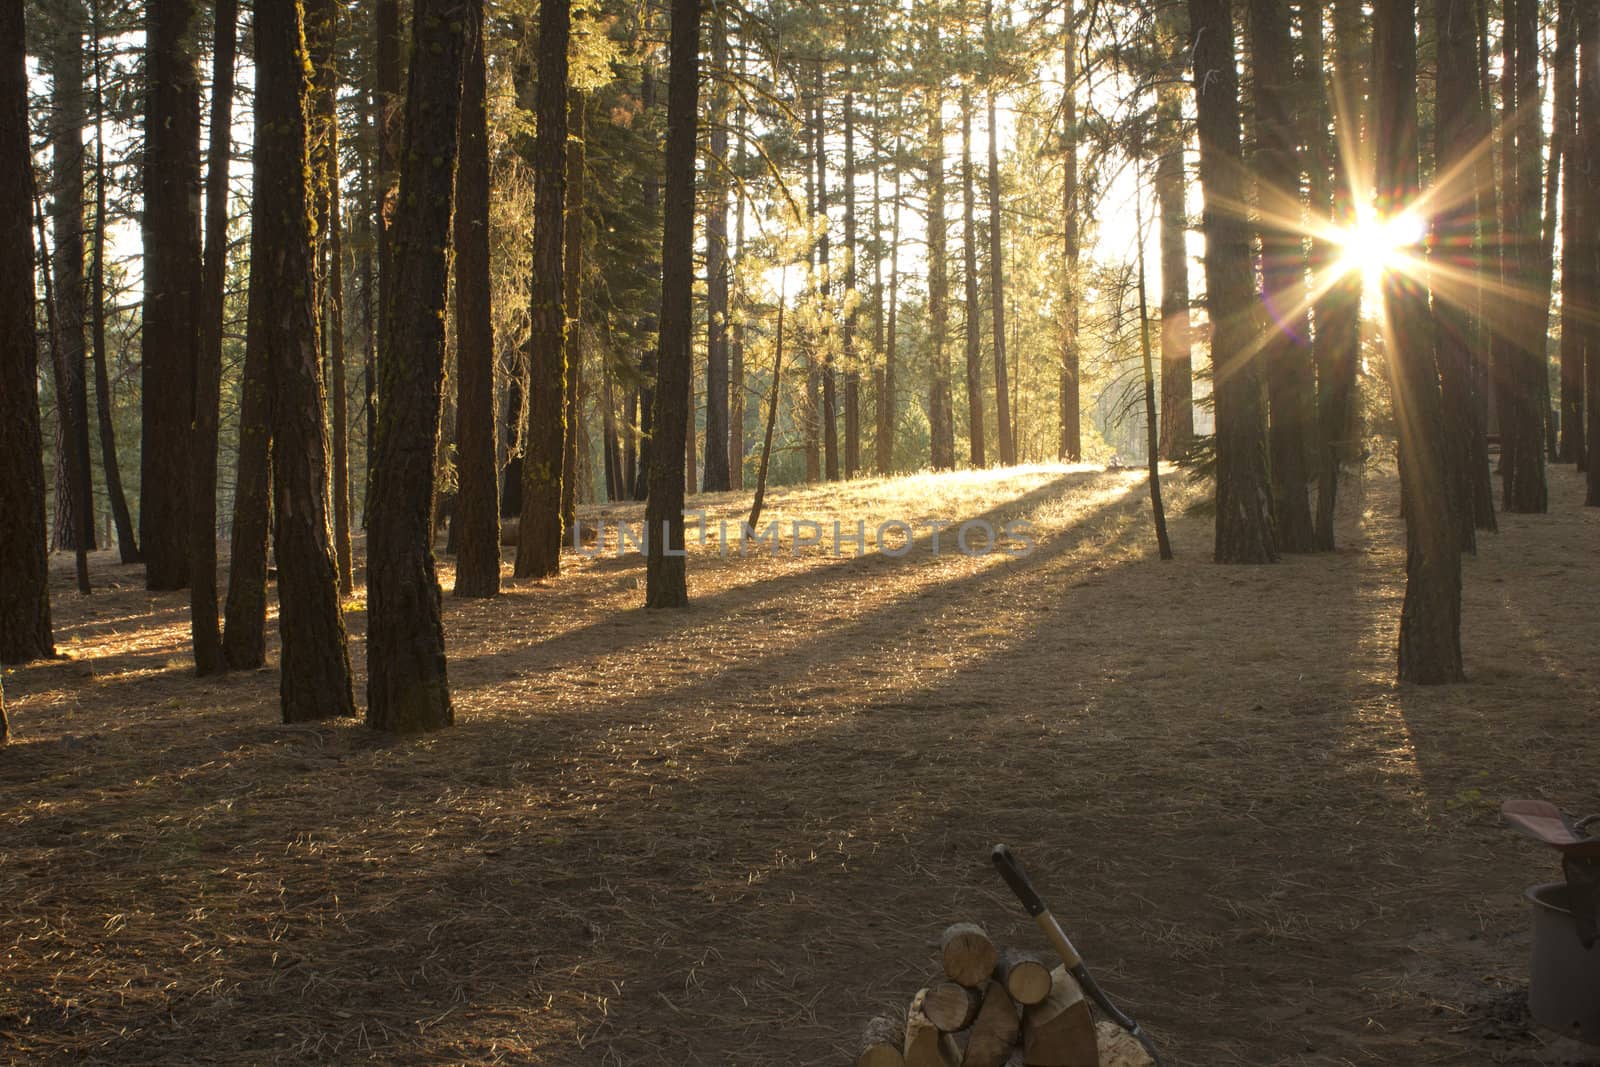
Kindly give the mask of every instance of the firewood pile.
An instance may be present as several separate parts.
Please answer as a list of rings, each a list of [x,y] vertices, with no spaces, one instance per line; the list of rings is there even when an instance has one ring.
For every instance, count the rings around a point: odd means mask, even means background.
[[[945,929],[940,944],[943,974],[915,994],[905,1011],[877,1016],[867,1023],[861,1035],[856,1067],[1150,1067],[1152,1060],[1138,1042],[1109,1021],[1096,1022],[1081,988],[1064,966],[1051,967],[1037,954],[1008,947],[999,951],[981,926],[960,922]]]

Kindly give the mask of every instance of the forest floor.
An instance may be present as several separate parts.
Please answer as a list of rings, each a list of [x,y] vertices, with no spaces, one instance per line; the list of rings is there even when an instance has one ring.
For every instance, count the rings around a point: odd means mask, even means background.
[[[932,941],[949,921],[976,919],[1002,941],[1045,948],[987,862],[992,843],[1014,846],[1106,988],[1151,1029],[1173,1065],[1582,1064],[1584,1051],[1534,1028],[1522,1009],[1529,943],[1525,886],[1559,876],[1554,856],[1501,827],[1501,799],[1542,795],[1577,813],[1600,810],[1600,519],[1569,469],[1553,470],[1549,516],[1508,516],[1466,564],[1464,646],[1470,684],[1424,691],[1392,681],[1404,562],[1392,475],[1348,486],[1338,552],[1254,568],[1212,565],[1209,519],[1173,516],[1176,562],[1156,561],[1141,473],[1048,467],[883,480],[771,494],[776,519],[1031,519],[1030,556],[933,554],[925,527],[905,557],[834,558],[830,550],[743,558],[692,545],[688,612],[645,613],[641,556],[570,557],[559,581],[514,585],[494,602],[444,601],[457,726],[426,739],[388,740],[356,723],[280,726],[274,669],[206,681],[191,677],[186,595],[143,592],[140,572],[98,553],[92,599],[72,592],[70,559],[57,559],[54,609],[61,660],[6,673],[15,742],[0,752],[0,1057],[10,1062],[300,1062],[788,1065],[845,1063],[863,1018],[909,997],[935,968]],[[358,700],[364,684],[363,612],[349,613]],[[743,495],[694,497],[717,517],[741,514]],[[637,508],[587,508],[587,518],[639,518]]]

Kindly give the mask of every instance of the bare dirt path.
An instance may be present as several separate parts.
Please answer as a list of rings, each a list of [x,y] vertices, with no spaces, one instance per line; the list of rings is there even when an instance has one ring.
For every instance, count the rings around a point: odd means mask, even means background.
[[[863,1016],[911,994],[933,965],[929,942],[947,922],[969,917],[1020,943],[1034,936],[985,861],[995,840],[1018,848],[1105,984],[1154,1031],[1176,1065],[1585,1063],[1578,1050],[1529,1029],[1516,1004],[1528,952],[1521,888],[1555,873],[1551,859],[1499,827],[1500,799],[1530,794],[1578,811],[1600,810],[1599,519],[1568,470],[1553,471],[1551,516],[1509,517],[1466,568],[1466,687],[1400,690],[1391,681],[1403,564],[1391,480],[1372,475],[1341,525],[1342,551],[1252,570],[1211,565],[1207,519],[1176,519],[1174,564],[1156,562],[1138,473],[1034,467],[774,493],[771,517],[855,520],[1031,519],[1036,546],[1029,557],[933,555],[925,527],[904,558],[718,557],[714,543],[692,549],[690,611],[645,614],[639,557],[570,558],[567,575],[484,603],[445,602],[458,728],[426,739],[392,743],[355,724],[281,727],[272,670],[207,682],[190,678],[186,599],[143,592],[137,570],[96,558],[101,591],[83,601],[61,568],[54,606],[63,660],[6,673],[16,741],[0,753],[0,1043],[14,1062],[300,1062],[788,1065],[841,1063]],[[716,520],[739,515],[742,498],[702,497]],[[352,661],[364,667],[361,610],[351,611]],[[587,509],[590,518],[638,518],[636,509]]]

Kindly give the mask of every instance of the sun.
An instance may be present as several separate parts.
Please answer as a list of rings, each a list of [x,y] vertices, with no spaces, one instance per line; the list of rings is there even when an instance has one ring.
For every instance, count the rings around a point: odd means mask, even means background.
[[[1384,218],[1372,211],[1362,213],[1354,225],[1340,232],[1336,238],[1341,248],[1338,269],[1339,275],[1359,271],[1367,288],[1375,290],[1386,274],[1392,271],[1407,269],[1426,234],[1426,226],[1420,217],[1410,212],[1403,212]]]

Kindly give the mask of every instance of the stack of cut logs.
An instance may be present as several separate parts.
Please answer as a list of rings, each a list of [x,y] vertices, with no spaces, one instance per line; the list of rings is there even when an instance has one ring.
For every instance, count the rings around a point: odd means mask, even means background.
[[[960,922],[946,929],[940,942],[944,976],[916,993],[905,1014],[881,1015],[867,1023],[862,1036],[856,1067],[1149,1067],[1151,1059],[1137,1041],[1109,1022],[1096,1023],[1080,986],[1062,965],[1051,968],[1035,954],[1010,948],[999,951],[981,927]]]

